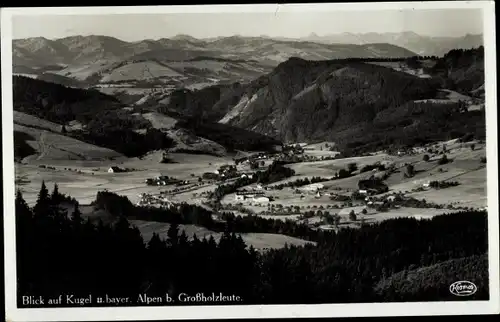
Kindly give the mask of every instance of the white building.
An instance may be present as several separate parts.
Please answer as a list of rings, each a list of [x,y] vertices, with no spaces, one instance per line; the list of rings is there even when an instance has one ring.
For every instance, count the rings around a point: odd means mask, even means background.
[[[260,197],[254,197],[253,200],[254,202],[265,203],[270,201],[271,200],[267,197],[262,197],[262,196]]]
[[[245,200],[245,196],[243,195],[236,194],[235,196],[235,200],[239,201],[243,201]]]
[[[301,190],[313,192],[315,192],[324,188],[324,185],[320,183],[314,183],[305,186],[301,188]]]
[[[113,166],[108,169],[108,173],[113,173],[120,172],[120,168],[116,166]]]
[[[388,196],[386,199],[386,200],[391,202],[395,201],[395,196]]]

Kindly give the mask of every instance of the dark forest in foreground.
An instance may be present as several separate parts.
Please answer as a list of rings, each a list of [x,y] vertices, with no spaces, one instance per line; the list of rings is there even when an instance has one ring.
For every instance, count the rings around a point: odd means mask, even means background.
[[[470,211],[434,217],[432,220],[394,219],[356,229],[343,229],[339,233],[323,232],[312,237],[317,244],[303,247],[289,247],[258,254],[252,247],[247,247],[233,226],[227,225],[219,242],[212,239],[188,238],[174,222],[170,227],[167,240],[162,240],[156,235],[146,244],[136,227],[131,227],[123,213],[112,226],[100,222],[96,225],[84,221],[77,206],[74,213],[68,215],[60,206],[69,200],[55,188],[51,195],[43,184],[36,206],[29,208],[18,190],[16,198],[16,219],[18,298],[29,295],[49,297],[70,294],[77,296],[129,296],[133,299],[146,292],[149,296],[163,296],[167,293],[175,298],[180,293],[214,292],[240,296],[244,301],[232,304],[292,304],[456,300],[488,300],[487,212]],[[477,294],[467,297],[454,297],[448,290],[449,285],[458,280],[470,280],[478,286]],[[200,210],[196,207],[181,207],[184,216],[196,217]],[[255,233],[260,231],[259,225],[254,225]]]

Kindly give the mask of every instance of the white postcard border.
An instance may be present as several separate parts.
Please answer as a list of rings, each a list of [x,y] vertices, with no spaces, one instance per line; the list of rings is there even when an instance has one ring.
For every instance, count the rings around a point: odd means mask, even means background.
[[[494,6],[494,1],[442,1],[436,2],[347,3],[323,4],[216,5],[190,6],[124,7],[20,8],[1,8],[2,108],[2,122],[4,222],[6,321],[73,321],[193,319],[264,318],[311,317],[346,317],[436,315],[461,315],[498,313],[500,309],[498,189],[498,167],[496,89],[496,48]],[[15,199],[13,141],[12,64],[12,15],[70,15],[139,14],[195,13],[241,12],[307,12],[332,10],[339,11],[345,10],[356,11],[414,9],[447,9],[445,8],[483,9],[484,25],[486,114],[487,118],[487,186],[488,202],[490,301],[394,303],[296,305],[267,305],[213,306],[89,308],[20,309],[16,308],[16,269],[14,203]]]

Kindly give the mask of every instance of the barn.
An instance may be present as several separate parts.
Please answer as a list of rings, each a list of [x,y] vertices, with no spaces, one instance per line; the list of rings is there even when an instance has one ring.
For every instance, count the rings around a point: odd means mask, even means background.
[[[114,173],[123,172],[123,170],[116,166],[112,166],[108,169],[108,173]]]

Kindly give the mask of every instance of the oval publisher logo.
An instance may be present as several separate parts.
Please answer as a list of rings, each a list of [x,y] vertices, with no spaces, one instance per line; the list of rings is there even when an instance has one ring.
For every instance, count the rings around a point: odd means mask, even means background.
[[[458,281],[450,285],[449,289],[452,294],[458,296],[469,296],[474,294],[477,290],[477,286],[473,283],[469,281]]]

